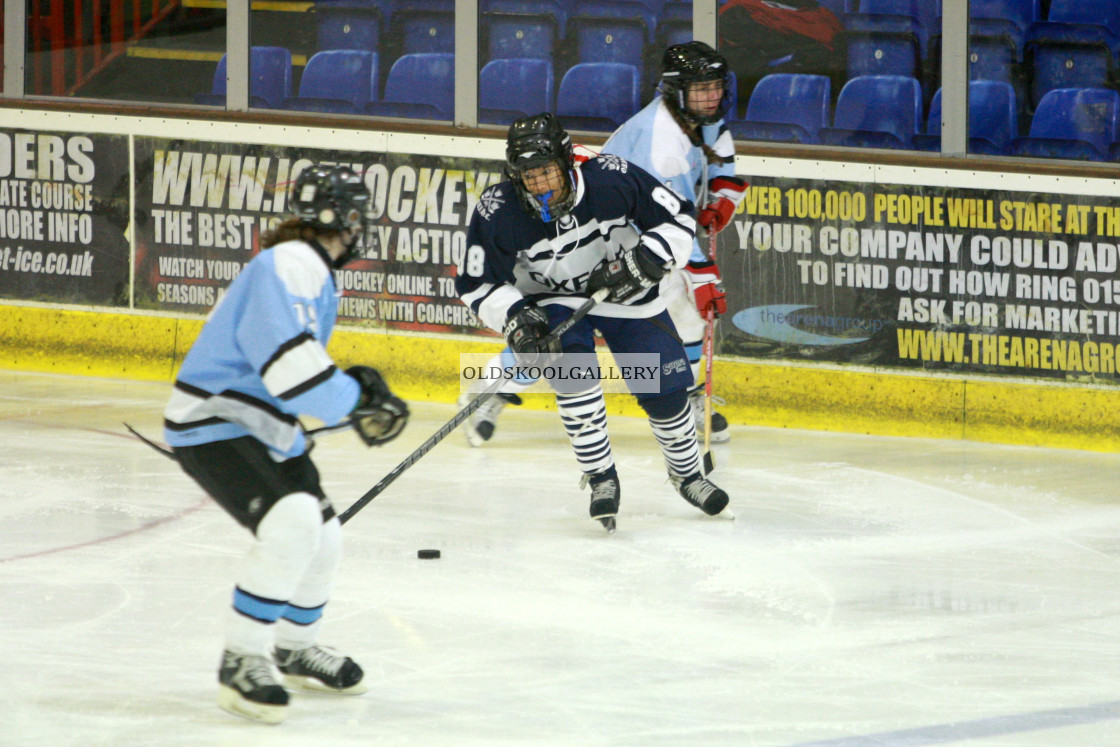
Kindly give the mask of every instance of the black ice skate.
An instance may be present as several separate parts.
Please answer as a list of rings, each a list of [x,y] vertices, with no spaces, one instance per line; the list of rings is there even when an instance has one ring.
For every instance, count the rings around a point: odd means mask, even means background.
[[[273,664],[267,657],[256,655],[240,655],[227,650],[223,654],[219,675],[220,688],[217,701],[219,706],[230,713],[266,723],[274,724],[279,723],[284,719],[289,698],[288,693],[277,679]]]
[[[720,514],[733,518],[731,511],[727,508],[729,501],[727,493],[699,474],[698,472],[687,477],[682,477],[670,475],[670,480],[679,493],[686,501],[700,509],[705,513],[712,516]]]
[[[704,440],[704,386],[698,386],[690,390],[688,394],[688,400],[692,409],[698,438]],[[713,409],[711,419],[712,425],[710,439],[711,443],[722,443],[730,440],[730,433],[725,416],[715,411],[714,406],[717,402],[723,404],[723,400],[713,396]]]
[[[367,691],[369,687],[362,682],[363,672],[360,666],[350,658],[342,656],[331,649],[317,646],[295,650],[276,648],[274,654],[278,668],[284,676],[285,684],[293,689],[318,692],[327,692],[356,695]]]
[[[496,427],[496,422],[501,411],[508,403],[517,406],[522,404],[522,399],[516,394],[497,393],[486,400],[463,422],[463,427],[468,443],[473,447],[481,446],[492,437]],[[469,392],[460,396],[457,403],[460,409],[466,407],[469,403],[479,392]]]
[[[611,473],[605,475],[589,476],[585,475],[581,483],[581,489],[590,483],[592,491],[589,509],[590,516],[601,523],[609,533],[614,533],[616,526],[615,517],[618,511],[620,503],[620,483],[612,468]]]

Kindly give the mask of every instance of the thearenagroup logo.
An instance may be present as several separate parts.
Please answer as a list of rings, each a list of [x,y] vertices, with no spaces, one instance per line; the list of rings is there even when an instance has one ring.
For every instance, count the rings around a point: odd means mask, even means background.
[[[808,305],[786,304],[758,306],[741,310],[732,317],[732,324],[740,330],[756,337],[783,343],[799,345],[825,346],[848,345],[867,341],[871,335],[882,329],[883,321],[825,314],[814,311],[815,307]]]

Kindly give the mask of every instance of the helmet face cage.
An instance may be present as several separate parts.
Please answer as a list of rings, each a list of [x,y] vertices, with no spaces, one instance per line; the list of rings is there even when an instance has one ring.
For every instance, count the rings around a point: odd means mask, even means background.
[[[575,201],[575,189],[573,173],[574,159],[570,137],[552,114],[545,113],[537,116],[516,120],[510,127],[507,137],[505,176],[512,184],[519,201],[527,212],[547,222],[563,217],[569,213]],[[524,174],[528,171],[546,166],[554,162],[565,176],[564,194],[553,201],[551,192],[544,195],[533,195],[524,183]]]
[[[293,188],[289,203],[293,214],[303,222],[318,231],[351,232],[351,241],[346,245],[347,251],[335,261],[335,266],[339,267],[360,255],[359,246],[368,245],[373,226],[371,208],[371,195],[361,178],[347,166],[334,166],[314,165],[301,172]]]
[[[696,40],[685,44],[673,45],[667,49],[663,58],[660,88],[667,104],[688,123],[694,125],[707,125],[716,123],[726,115],[731,106],[731,93],[730,72],[726,59],[707,44]],[[692,111],[687,104],[689,88],[692,84],[720,79],[723,83],[723,92],[718,108],[711,114],[703,114]]]

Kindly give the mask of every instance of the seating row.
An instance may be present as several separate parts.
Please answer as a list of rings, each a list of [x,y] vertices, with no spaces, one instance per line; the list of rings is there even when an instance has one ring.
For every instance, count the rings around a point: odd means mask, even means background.
[[[862,76],[845,83],[829,121],[830,79],[824,76],[783,74],[765,77],[751,95],[742,121],[730,120],[729,126],[736,138],[823,144],[841,146],[939,151],[941,143],[941,90],[934,95],[928,117],[923,117],[921,84],[917,79],[903,76]],[[1002,81],[971,81],[969,87],[969,152],[988,155],[1015,155],[1102,161],[1120,156],[1120,92],[1099,88],[1071,88],[1051,90],[1043,98],[1032,119],[1028,136],[1019,137],[1019,108],[1012,85]]]
[[[970,78],[977,80],[1001,80],[1012,84],[1025,107],[1033,111],[1047,91],[1059,88],[1105,86],[1120,76],[1120,3],[1115,0],[1051,0],[1048,15],[1042,18],[1041,0],[973,0],[970,5]],[[504,58],[537,58],[551,60],[557,73],[581,62],[623,62],[637,66],[646,86],[652,82],[660,54],[667,45],[691,39],[692,3],[688,0],[482,0],[480,7],[480,56],[483,62]],[[941,0],[829,0],[825,3],[839,16],[846,30],[842,41],[847,79],[868,75],[901,75],[920,79],[928,91],[935,88],[939,77]],[[378,52],[383,60],[413,53],[454,51],[454,0],[320,0],[314,7],[319,49],[359,49]]]
[[[732,115],[728,124],[736,138],[865,147],[936,150],[940,147],[941,92],[934,94],[928,118],[924,118],[921,82],[906,76],[860,76],[845,83],[830,119],[831,80],[822,75],[777,74],[764,77],[751,93],[742,121]],[[254,47],[250,59],[252,104],[268,108],[449,120],[454,114],[454,55],[445,53],[410,54],[397,60],[388,73],[383,96],[379,96],[378,54],[352,50],[320,51],[308,61],[296,96],[292,96],[291,61],[288,50],[276,47]],[[971,81],[969,90],[970,152],[1003,155],[1015,154],[1105,160],[1118,133],[1120,93],[1105,89],[1059,89],[1047,93],[1036,112],[1027,138],[1019,138],[1018,105],[1013,87],[1004,81]],[[641,107],[641,80],[636,67],[622,63],[579,63],[563,74],[553,103],[554,76],[550,61],[536,59],[499,59],[487,63],[480,74],[480,119],[483,123],[506,124],[516,117],[552,110],[573,130],[612,131]],[[216,68],[212,92],[195,98],[200,103],[225,103],[225,57]]]
[[[505,58],[536,58],[552,60],[557,70],[581,62],[624,62],[635,65],[643,72],[653,53],[671,44],[692,39],[692,0],[516,0],[482,0],[480,7],[480,56],[483,62]],[[411,53],[454,53],[454,0],[414,0],[398,4],[390,0],[322,0],[314,6],[318,49],[358,49],[376,52],[391,59]]]
[[[1048,91],[1061,88],[1103,87],[1120,77],[1120,4],[1114,0],[1052,0],[1044,18],[1040,0],[971,0],[969,32],[970,78],[977,80],[997,80],[1012,83],[1021,97],[1029,95],[1028,110],[1033,110]],[[848,36],[848,78],[869,74],[894,74],[935,80],[939,69],[942,3],[924,0],[859,0],[858,11],[843,14]],[[931,8],[936,16],[929,18]]]
[[[291,54],[282,47],[253,47],[250,53],[251,105],[262,108],[448,120],[454,115],[454,55],[447,53],[420,53],[403,55],[389,70],[380,96],[378,53],[356,50],[330,50],[316,53],[306,63],[297,94],[293,96]],[[613,130],[640,108],[641,82],[637,68],[624,63],[580,63],[567,70],[556,87],[551,62],[544,59],[494,59],[481,69],[479,84],[480,119],[483,123],[508,124],[512,119],[544,111],[555,111],[572,129]],[[226,90],[226,57],[221,58],[216,68],[210,93],[195,96],[196,104],[224,105]]]

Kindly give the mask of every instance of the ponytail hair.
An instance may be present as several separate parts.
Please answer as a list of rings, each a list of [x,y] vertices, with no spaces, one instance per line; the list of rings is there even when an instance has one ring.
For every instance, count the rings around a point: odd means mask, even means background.
[[[687,122],[675,106],[666,106],[671,116],[688,138],[693,145],[700,148],[704,154],[706,160],[709,164],[722,165],[730,161],[718,155],[708,144],[703,141],[700,125],[693,125]]]
[[[321,237],[328,237],[339,234],[337,231],[319,231],[299,218],[291,217],[264,233],[260,238],[261,249],[267,249],[286,241],[299,240],[307,241]]]

